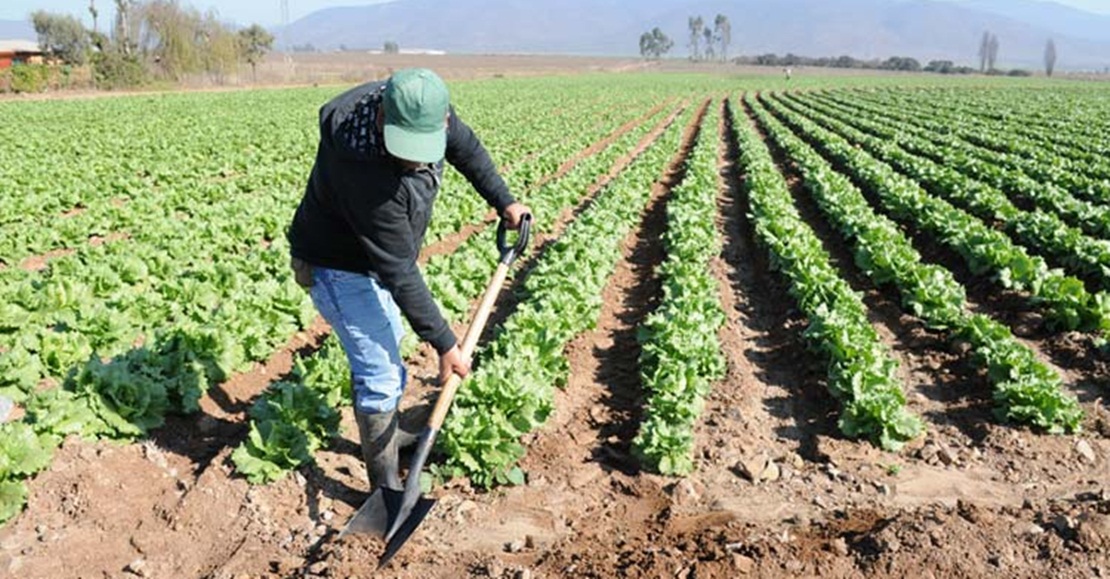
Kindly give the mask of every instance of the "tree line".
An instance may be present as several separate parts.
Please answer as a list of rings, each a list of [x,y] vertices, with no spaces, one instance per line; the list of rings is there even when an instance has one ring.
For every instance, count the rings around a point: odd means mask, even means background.
[[[718,60],[723,62],[728,60],[728,49],[731,42],[731,24],[727,16],[717,13],[711,28],[701,15],[688,17],[689,45],[691,51],[690,61],[707,61]],[[643,57],[657,60],[670,51],[674,43],[658,26],[649,31],[640,36],[640,53]]]
[[[102,89],[141,85],[153,79],[179,80],[188,75],[205,74],[219,81],[236,72],[241,63],[249,63],[254,74],[256,66],[273,46],[274,38],[265,28],[256,24],[238,30],[219,21],[215,12],[202,12],[190,6],[182,6],[177,0],[114,0],[115,16],[101,31],[99,11],[94,0],[89,0],[88,10],[93,24],[91,31],[76,16],[39,10],[30,15],[41,49],[50,61],[67,65],[90,65],[96,85]]]
[[[734,63],[784,67],[803,66],[838,68],[890,70],[913,72],[932,72],[942,74],[974,74],[977,70],[969,66],[960,66],[949,60],[933,60],[924,65],[912,57],[895,56],[885,59],[859,59],[846,55],[835,57],[806,57],[789,53],[781,56],[771,53],[752,56],[738,56],[730,60]],[[711,29],[701,15],[690,16],[688,20],[690,60],[696,62],[713,60],[728,61],[728,48],[732,41],[731,24],[727,16],[718,13]],[[984,31],[978,51],[980,73],[996,75],[1027,76],[1030,72],[1020,69],[1005,71],[996,68],[1000,45],[998,37],[990,31]],[[658,26],[641,35],[639,45],[641,57],[659,60],[673,48],[674,43]],[[1044,53],[1044,69],[1047,76],[1053,75],[1057,59],[1057,50],[1053,39],[1048,39]]]

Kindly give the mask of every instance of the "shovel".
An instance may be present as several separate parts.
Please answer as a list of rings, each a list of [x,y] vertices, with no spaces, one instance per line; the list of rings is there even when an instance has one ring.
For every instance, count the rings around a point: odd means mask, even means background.
[[[338,537],[360,533],[373,533],[383,537],[388,542],[379,562],[379,568],[385,566],[404,544],[423,520],[436,501],[421,495],[419,478],[436,437],[462,380],[459,375],[453,374],[442,388],[427,424],[416,443],[403,491],[379,486],[349,522]],[[469,360],[472,355],[511,265],[528,246],[532,216],[526,213],[521,220],[519,235],[515,245],[509,246],[506,242],[507,229],[504,220],[498,224],[497,243],[501,259],[493,276],[486,288],[480,305],[465,335],[461,349],[462,358]]]

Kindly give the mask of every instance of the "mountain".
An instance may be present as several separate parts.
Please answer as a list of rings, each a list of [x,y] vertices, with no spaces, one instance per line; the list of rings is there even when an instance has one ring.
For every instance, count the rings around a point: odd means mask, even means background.
[[[0,20],[0,40],[36,40],[37,36],[33,27],[28,20]]]
[[[1015,20],[1077,38],[1106,42],[1110,42],[1110,15],[1092,13],[1066,6],[1053,2],[1033,0],[964,0],[961,5],[974,10],[1003,15]]]
[[[632,3],[621,0],[455,0],[398,0],[393,2],[368,6],[329,8],[315,12],[291,24],[288,33],[289,44],[310,44],[322,49],[335,48],[341,44],[361,48],[380,48],[385,41],[395,40],[404,48],[432,48],[463,52],[521,52],[587,54],[617,54],[629,52],[624,39],[616,40],[608,37],[643,19],[643,14],[653,11],[650,6],[662,7],[674,3],[666,0],[648,0]]]
[[[1029,0],[968,0],[959,3],[922,0],[609,0],[399,0],[381,5],[323,9],[296,21],[279,37],[282,43],[332,49],[344,45],[350,48],[375,49],[392,40],[404,48],[424,48],[469,53],[552,53],[631,56],[638,53],[638,35],[657,25],[674,40],[673,56],[687,55],[687,17],[700,14],[711,24],[716,13],[727,14],[732,24],[731,54],[792,53],[814,56],[851,55],[860,58],[883,58],[896,55],[912,56],[921,61],[946,59],[965,64],[977,63],[978,44],[984,30],[990,30],[1000,39],[999,66],[1040,68],[1046,39],[1054,38],[1059,53],[1058,69],[1110,67],[1110,39],[1090,35],[1072,12],[1098,20],[1099,16],[1069,9],[1060,5]],[[998,12],[1008,6],[1017,7],[1007,13]],[[1037,17],[1033,9],[1049,11]]]
[[[1110,41],[1101,42],[1066,35],[996,13],[973,9],[957,3],[916,0],[893,1],[883,0],[694,0],[660,15],[660,22],[677,22],[664,30],[673,38],[686,38],[685,17],[691,13],[729,15],[733,25],[733,53],[756,54],[766,52],[829,56],[846,54],[861,58],[884,58],[895,55],[912,56],[924,63],[938,58],[977,66],[978,46],[984,30],[990,30],[1000,39],[999,66],[1040,68],[1046,40],[1055,38],[1059,56],[1058,68],[1101,68],[1110,65]],[[1000,4],[1021,4],[1022,0],[1000,0]]]

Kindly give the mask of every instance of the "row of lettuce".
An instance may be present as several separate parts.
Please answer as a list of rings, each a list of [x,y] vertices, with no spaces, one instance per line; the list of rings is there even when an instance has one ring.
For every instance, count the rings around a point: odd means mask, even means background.
[[[692,471],[695,444],[694,429],[713,384],[725,376],[726,363],[718,333],[727,320],[721,305],[720,290],[711,262],[719,255],[722,244],[717,222],[719,185],[717,176],[721,104],[715,103],[707,109],[694,148],[686,164],[682,182],[673,188],[666,202],[666,231],[661,239],[667,256],[656,272],[663,289],[659,307],[645,319],[638,331],[641,353],[639,360],[640,382],[647,399],[639,431],[633,442],[633,450],[645,466],[666,475],[683,475]]]
[[[814,119],[809,125],[823,145],[839,149],[829,154],[844,164],[853,175],[878,192],[892,188],[915,191],[920,200],[890,211],[917,224],[964,257],[973,274],[991,273],[1004,287],[1028,292],[1037,305],[1045,306],[1050,323],[1061,329],[1094,332],[1110,335],[1110,297],[1107,293],[1110,269],[1110,241],[1089,236],[1063,222],[1056,214],[1036,209],[1025,211],[1014,205],[1004,193],[950,168],[908,153],[900,146],[897,138],[876,138],[850,126],[836,116],[802,104],[792,99],[780,99],[781,107],[796,114],[807,113]],[[933,219],[923,217],[931,212],[944,215]],[[1053,270],[1046,258],[1059,267]]]
[[[839,93],[855,102],[881,106],[893,115],[916,117],[910,124],[938,122],[941,133],[954,133],[971,144],[1006,153],[1037,163],[1038,169],[1048,171],[1073,182],[1082,193],[1105,198],[1110,189],[1105,179],[1110,176],[1110,147],[1100,133],[1107,120],[1107,114],[1098,91],[1064,91],[1053,98],[1051,91],[1005,92],[992,95],[987,91],[912,91],[892,92],[852,91]],[[1021,161],[1015,157],[1001,162]],[[1049,109],[1051,118],[1043,116]],[[1070,115],[1063,111],[1075,111]]]

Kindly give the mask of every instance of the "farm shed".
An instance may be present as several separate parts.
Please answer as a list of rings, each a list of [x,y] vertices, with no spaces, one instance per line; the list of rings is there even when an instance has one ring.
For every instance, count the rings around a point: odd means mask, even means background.
[[[0,40],[0,69],[6,69],[17,63],[42,63],[43,53],[37,42],[28,40]]]

